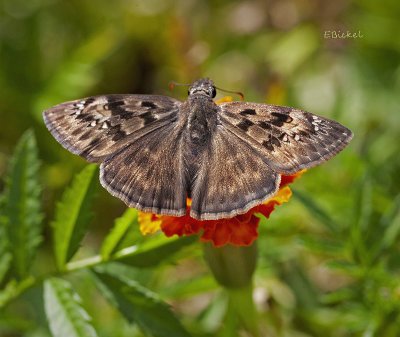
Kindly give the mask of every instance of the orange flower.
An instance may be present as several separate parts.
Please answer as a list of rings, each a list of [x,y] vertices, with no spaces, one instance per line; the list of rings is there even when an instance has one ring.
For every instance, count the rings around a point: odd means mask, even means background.
[[[192,200],[188,199],[186,215],[178,217],[140,212],[138,218],[140,225],[140,229],[143,234],[153,233],[161,229],[168,238],[176,234],[177,236],[197,234],[202,230],[201,241],[212,241],[215,247],[220,247],[226,245],[227,243],[238,246],[246,246],[251,245],[258,235],[257,230],[260,219],[254,213],[260,213],[268,219],[276,205],[280,205],[285,202],[288,202],[292,194],[290,189],[287,185],[302,175],[303,171],[291,176],[281,175],[281,181],[279,189],[276,195],[264,203],[254,207],[247,212],[228,219],[210,220],[205,220],[201,221],[189,217],[191,201]]]

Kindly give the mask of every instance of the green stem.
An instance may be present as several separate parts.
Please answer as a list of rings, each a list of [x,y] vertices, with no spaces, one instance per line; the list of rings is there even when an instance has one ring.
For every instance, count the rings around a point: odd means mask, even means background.
[[[65,271],[67,272],[71,272],[85,268],[92,268],[101,263],[106,261],[103,261],[100,255],[96,255],[91,257],[84,259],[68,263],[65,267]]]
[[[252,293],[253,289],[252,285],[252,281],[257,259],[257,247],[256,242],[249,246],[238,246],[228,245],[218,248],[214,247],[211,243],[207,242],[203,246],[204,257],[210,268],[217,282],[223,286],[227,292],[229,301],[223,329],[221,336],[226,337],[238,336],[238,328],[241,326],[246,330],[254,337],[258,337],[259,335],[257,312],[254,305]]]
[[[254,337],[259,337],[258,318],[256,309],[254,303],[252,294],[253,292],[253,287],[251,283],[245,287],[241,288],[227,288],[228,296],[229,297],[228,312],[227,316],[232,315],[237,318],[246,330]]]

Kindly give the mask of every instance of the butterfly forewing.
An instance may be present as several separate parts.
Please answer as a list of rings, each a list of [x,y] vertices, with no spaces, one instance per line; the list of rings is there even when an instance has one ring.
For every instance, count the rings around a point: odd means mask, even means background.
[[[309,113],[305,111],[281,106],[244,102],[230,102],[219,105],[223,125],[262,154],[273,169],[282,174],[293,174],[303,169],[318,165],[334,156],[344,148],[350,141],[353,135],[351,131],[335,121]]]
[[[166,96],[150,95],[106,95],[86,98],[60,104],[44,111],[43,116],[47,127],[56,139],[68,150],[83,157],[90,162],[100,162],[110,155],[120,150],[130,143],[152,131],[172,122],[177,118],[177,114],[181,101]]]

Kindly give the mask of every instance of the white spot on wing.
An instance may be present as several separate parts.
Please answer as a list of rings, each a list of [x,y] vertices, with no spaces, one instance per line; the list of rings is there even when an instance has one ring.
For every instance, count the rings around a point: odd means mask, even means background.
[[[82,112],[85,107],[85,102],[86,102],[84,99],[83,101],[79,101],[81,102],[75,104],[74,107],[78,109],[75,112],[76,115],[78,115]]]
[[[90,126],[94,127],[96,125],[96,121],[92,121],[90,124]]]

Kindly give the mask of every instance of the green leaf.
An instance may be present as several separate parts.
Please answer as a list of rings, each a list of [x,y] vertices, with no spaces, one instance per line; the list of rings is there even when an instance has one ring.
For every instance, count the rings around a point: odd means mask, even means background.
[[[309,210],[311,214],[323,224],[332,232],[336,233],[340,231],[341,228],[324,209],[319,206],[314,199],[296,190],[297,191],[293,191],[293,194],[297,200],[298,200]]]
[[[392,246],[397,240],[400,233],[400,219],[399,215],[400,211],[400,192],[394,199],[389,211],[386,215],[383,216],[380,222],[380,226],[384,228],[383,236],[381,242],[381,248],[382,250]]]
[[[189,256],[193,256],[189,250],[194,247],[189,247],[185,250],[181,249],[187,246],[198,240],[197,236],[194,235],[181,238],[167,238],[161,235],[154,237],[146,243],[127,247],[118,251],[112,256],[112,260],[134,267],[146,268],[147,267],[153,267],[159,264],[172,261],[181,257],[186,258]],[[66,264],[64,270],[69,272],[85,268],[91,268],[104,262],[99,254],[86,259],[73,261]]]
[[[189,245],[198,240],[198,236],[194,235],[187,236],[180,238],[168,238],[162,235],[158,236],[154,236],[149,242],[138,247],[134,246],[119,251],[114,254],[113,258],[119,262],[125,263],[137,267],[153,267],[161,263],[166,261],[173,256],[173,255],[184,247]],[[128,253],[126,252],[132,249],[132,253]]]
[[[191,277],[182,281],[172,284],[168,284],[158,292],[165,296],[175,299],[183,299],[190,298],[203,293],[220,290],[220,285],[216,281],[214,277],[209,273],[196,277]]]
[[[114,227],[110,233],[108,234],[103,243],[101,249],[101,256],[103,260],[108,260],[110,256],[114,253],[117,248],[119,244],[125,236],[129,229],[132,224],[137,223],[137,219],[138,211],[129,207],[120,218],[116,219]]]
[[[368,228],[370,224],[371,216],[373,208],[372,203],[372,182],[370,174],[366,173],[360,182],[358,182],[356,189],[357,192],[355,196],[355,205],[356,219],[352,222],[353,226],[352,230],[359,232],[355,235],[361,236]],[[359,240],[361,238],[356,238]]]
[[[12,255],[8,250],[8,238],[6,230],[6,227],[1,222],[0,227],[0,284],[1,284],[7,272],[10,268],[12,259]],[[3,209],[0,208],[1,212],[2,215],[3,213]]]
[[[329,305],[335,304],[346,301],[356,300],[356,293],[350,289],[348,288],[344,288],[346,289],[339,289],[339,290],[324,294],[321,297],[321,302],[325,304],[331,304]]]
[[[318,306],[318,295],[317,291],[310,280],[308,275],[297,261],[293,260],[294,261],[289,262],[283,271],[282,275],[280,276],[280,280],[285,283],[289,286],[292,292],[296,297],[296,304],[298,308],[306,309],[309,310]]]
[[[54,278],[44,281],[44,302],[46,315],[48,320],[51,332],[54,337],[88,337],[97,336],[96,332],[90,323],[90,317],[87,313],[81,306],[81,301],[79,297],[71,288],[70,284],[64,280]]]
[[[34,278],[30,276],[19,282],[18,282],[14,279],[10,280],[0,291],[0,308],[4,307],[7,303],[16,298],[22,293],[26,291],[28,289],[33,286],[35,280]]]
[[[135,322],[144,332],[153,337],[186,337],[190,336],[167,305],[158,298],[156,294],[145,288],[134,281],[129,279],[125,279],[118,274],[114,275],[109,274],[110,270],[105,269],[100,267],[96,267],[94,272],[96,283],[99,289],[111,304],[118,309],[129,322]]]
[[[326,238],[320,237],[316,237],[309,235],[300,235],[297,240],[301,244],[308,248],[308,249],[314,253],[321,253],[336,256],[345,254],[346,250],[346,246],[343,241],[336,239]]]
[[[27,318],[18,316],[18,313],[12,312],[2,311],[0,318],[0,331],[3,332],[2,337],[13,336],[21,336],[38,337],[41,335],[32,335],[27,332],[33,329],[34,323]],[[48,337],[49,335],[45,336]],[[6,334],[3,333],[6,332]]]
[[[378,224],[381,233],[380,240],[374,240],[375,245],[369,247],[369,253],[372,258],[372,261],[375,262],[386,252],[390,252],[390,248],[397,244],[398,238],[400,234],[400,194],[397,194],[392,203],[389,209],[381,218]]]
[[[20,279],[26,278],[29,272],[37,247],[41,241],[41,227],[42,215],[40,211],[40,198],[41,190],[39,180],[39,162],[36,143],[33,132],[29,129],[21,138],[16,147],[6,179],[4,193],[2,197],[2,215],[0,218],[0,227],[6,227],[8,240],[9,242],[8,247],[4,247],[4,241],[5,233],[1,234],[0,243],[4,254],[7,250],[11,252],[13,261],[12,266],[15,276]]]
[[[4,253],[0,253],[0,285],[3,280],[5,276],[11,265],[12,258],[12,254],[10,252],[6,252]]]
[[[54,248],[58,270],[63,270],[66,264],[72,257],[78,249],[81,241],[86,233],[88,224],[92,217],[91,204],[94,197],[94,191],[96,184],[95,174],[97,166],[93,164],[86,167],[78,174],[74,178],[71,186],[64,191],[61,201],[57,204],[55,219],[52,224],[54,231]]]

